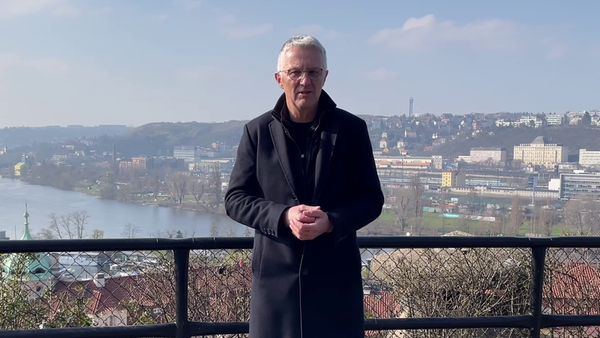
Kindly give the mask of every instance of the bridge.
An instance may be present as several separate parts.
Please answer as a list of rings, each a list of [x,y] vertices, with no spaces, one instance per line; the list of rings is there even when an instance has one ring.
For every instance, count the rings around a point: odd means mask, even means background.
[[[600,273],[598,269],[600,257],[600,239],[592,237],[525,238],[521,237],[370,237],[359,237],[359,245],[369,258],[364,265],[366,330],[368,337],[417,337],[429,332],[432,336],[461,337],[502,337],[515,336],[546,337],[586,337],[600,335]],[[4,241],[0,247],[0,257],[4,262],[20,257],[25,261],[48,256],[57,257],[57,253],[102,253],[107,259],[100,263],[92,283],[87,281],[52,279],[52,284],[45,289],[41,287],[42,279],[35,278],[35,271],[24,270],[20,276],[31,275],[14,285],[16,273],[5,269],[1,287],[21,285],[26,287],[27,302],[37,304],[50,312],[38,322],[27,322],[33,315],[30,305],[23,307],[25,313],[9,313],[19,311],[19,307],[7,308],[6,303],[17,304],[6,296],[6,288],[0,301],[0,330],[0,338],[52,337],[57,338],[82,337],[167,337],[218,336],[243,337],[248,331],[248,302],[252,237],[222,238],[150,239],[103,239]],[[125,317],[109,316],[110,321],[123,317],[124,323],[98,323],[102,316],[92,313],[100,304],[92,304],[109,286],[111,278],[123,282],[111,291],[113,296],[130,293],[128,301],[121,299],[106,311],[130,311]],[[115,268],[137,262],[144,268],[132,268],[136,273],[115,273]],[[69,298],[56,296],[76,284],[82,293]],[[137,289],[133,285],[148,283],[149,276],[165,278],[158,284]],[[115,258],[143,252],[150,260]],[[36,292],[55,292],[55,296],[36,296]],[[125,285],[126,278],[132,278],[133,282]],[[78,317],[77,308],[84,314]]]

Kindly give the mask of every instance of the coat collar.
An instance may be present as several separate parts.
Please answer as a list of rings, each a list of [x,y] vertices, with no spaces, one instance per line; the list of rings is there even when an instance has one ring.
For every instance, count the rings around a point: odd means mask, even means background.
[[[330,167],[331,159],[333,155],[340,126],[340,121],[335,118],[335,114],[336,104],[326,92],[322,91],[319,101],[318,115],[315,119],[316,129],[317,134],[313,136],[314,142],[318,143],[315,161],[315,187],[312,200],[312,205],[319,205],[322,194],[330,172]],[[288,151],[288,143],[292,141],[286,134],[286,120],[287,108],[285,102],[285,94],[282,94],[272,112],[275,121],[269,125],[271,136],[279,162],[287,181],[293,193],[293,197],[297,200],[297,191],[302,187],[302,183],[298,168],[301,163],[300,159],[293,158]]]

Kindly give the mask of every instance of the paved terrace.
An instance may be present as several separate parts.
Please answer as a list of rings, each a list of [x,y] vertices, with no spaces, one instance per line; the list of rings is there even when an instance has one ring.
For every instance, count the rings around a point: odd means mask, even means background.
[[[248,330],[252,238],[240,238],[56,240],[48,241],[4,241],[0,247],[1,278],[0,291],[0,337],[180,337],[245,337]],[[361,237],[358,242],[363,250],[364,305],[369,337],[594,337],[600,335],[600,239],[592,237],[531,238],[451,236],[447,237]]]

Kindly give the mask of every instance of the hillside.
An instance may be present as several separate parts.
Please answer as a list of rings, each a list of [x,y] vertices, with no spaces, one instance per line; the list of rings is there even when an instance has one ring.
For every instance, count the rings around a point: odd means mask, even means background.
[[[235,145],[239,142],[242,132],[242,128],[246,121],[229,121],[221,123],[202,123],[198,122],[170,123],[161,122],[148,124],[138,127],[117,139],[116,144],[119,153],[123,156],[137,156],[141,154],[154,155],[162,155],[169,154],[175,145],[193,145],[208,146],[214,142],[225,142],[228,144]]]
[[[101,125],[99,126],[71,126],[63,127],[57,126],[35,127],[9,127],[0,129],[0,147],[5,145],[11,148],[26,146],[36,143],[54,142],[74,139],[82,137],[90,138],[97,137],[104,135],[112,136],[117,135],[122,135],[134,129],[123,125]]]
[[[207,146],[214,142],[224,142],[231,145],[237,145],[240,139],[243,125],[248,121],[230,121],[221,123],[202,123],[198,122],[170,123],[163,122],[147,124],[134,129],[116,139],[116,145],[120,154],[127,157],[145,154],[152,156],[171,154],[174,145],[196,145]],[[600,129],[580,126],[562,126],[535,129],[529,128],[500,128],[494,130],[494,135],[481,135],[474,138],[461,138],[447,143],[434,149],[433,153],[429,152],[421,155],[439,154],[448,157],[454,157],[460,155],[468,155],[472,147],[505,147],[510,157],[512,157],[513,146],[523,143],[530,143],[536,136],[543,136],[552,142],[561,143],[568,146],[570,155],[577,155],[580,148],[600,148]]]
[[[514,146],[523,143],[530,143],[536,136],[545,136],[550,142],[557,143],[561,143],[569,147],[569,155],[577,155],[580,148],[594,149],[600,147],[600,130],[582,126],[561,126],[559,127],[548,127],[535,129],[529,128],[503,128],[495,130],[493,135],[484,135],[473,138],[458,139],[445,144],[434,150],[434,153],[450,157],[454,157],[460,155],[469,155],[471,147],[505,147],[511,158]]]

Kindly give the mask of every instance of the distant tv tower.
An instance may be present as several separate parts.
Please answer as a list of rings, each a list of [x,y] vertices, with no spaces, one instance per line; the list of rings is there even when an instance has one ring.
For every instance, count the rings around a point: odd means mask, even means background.
[[[409,116],[412,116],[413,114],[413,104],[414,102],[413,97],[410,97],[409,102]]]

